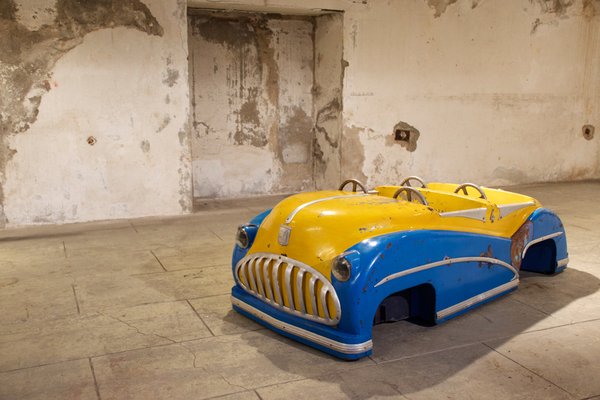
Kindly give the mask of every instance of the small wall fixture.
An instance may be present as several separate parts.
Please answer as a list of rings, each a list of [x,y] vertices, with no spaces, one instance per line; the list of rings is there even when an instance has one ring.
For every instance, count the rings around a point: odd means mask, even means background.
[[[400,129],[396,129],[395,132],[395,140],[398,141],[402,141],[409,142],[410,140],[410,131],[408,130]]]
[[[417,146],[417,141],[420,135],[419,130],[413,126],[403,121],[399,121],[393,128],[392,135],[387,136],[387,144],[390,145],[399,144],[401,147],[406,149],[410,152],[415,151]]]
[[[97,139],[93,136],[89,136],[87,139],[87,143],[91,146],[95,145],[97,141]]]
[[[585,139],[590,140],[592,140],[594,136],[595,128],[593,125],[584,125],[582,128],[582,132]]]

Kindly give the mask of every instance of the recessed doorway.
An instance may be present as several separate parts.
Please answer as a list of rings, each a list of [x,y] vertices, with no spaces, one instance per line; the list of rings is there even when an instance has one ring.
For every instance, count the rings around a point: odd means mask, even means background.
[[[288,15],[267,13],[188,9],[189,72],[191,92],[193,188],[195,203],[208,199],[245,197],[292,192],[334,186],[340,181],[340,164],[339,147],[341,132],[343,56],[342,35],[343,13],[329,12],[318,15]]]

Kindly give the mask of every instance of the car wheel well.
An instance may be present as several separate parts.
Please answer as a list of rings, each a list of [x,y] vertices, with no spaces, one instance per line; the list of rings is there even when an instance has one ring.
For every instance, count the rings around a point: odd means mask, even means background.
[[[385,298],[377,307],[373,320],[374,325],[382,323],[404,320],[408,320],[420,325],[430,326],[435,324],[435,289],[432,284],[426,283],[394,293]]]
[[[546,240],[536,243],[528,248],[521,263],[521,270],[546,274],[553,274],[556,270],[556,245],[553,239],[546,239]]]

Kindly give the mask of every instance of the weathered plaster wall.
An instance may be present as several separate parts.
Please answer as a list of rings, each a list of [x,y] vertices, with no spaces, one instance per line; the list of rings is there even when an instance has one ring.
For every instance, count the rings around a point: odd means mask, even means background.
[[[192,145],[194,197],[231,197],[305,190],[314,187],[312,176],[312,134],[313,36],[314,24],[311,19],[249,14],[196,13],[189,15],[190,78],[193,95],[193,126]]]
[[[313,89],[314,99],[314,130],[314,146],[313,157],[315,185],[319,188],[329,188],[337,186],[342,179],[341,153],[343,122],[342,112],[343,104],[343,13],[330,13],[315,17],[314,45],[315,61],[314,72],[315,76]]]
[[[271,12],[314,13],[321,9],[344,10],[343,56],[345,61],[343,96],[343,134],[341,149],[342,176],[363,178],[371,185],[394,182],[409,174],[418,174],[429,180],[474,181],[489,185],[512,184],[528,182],[596,178],[600,176],[600,136],[587,141],[581,132],[584,124],[600,125],[600,35],[599,24],[600,2],[596,0],[518,0],[496,1],[468,0],[422,0],[400,1],[372,0],[307,0],[301,4],[288,0],[272,0],[267,3],[257,0],[218,1],[189,0],[191,5],[224,8],[264,9]],[[404,127],[419,135],[411,136],[411,143],[393,141],[396,126]],[[337,153],[323,159],[323,164],[336,163]]]
[[[318,113],[335,97],[319,99],[320,77],[333,70],[320,71],[315,57],[314,82],[282,95],[281,90],[260,92],[256,108],[278,101],[279,115],[267,110],[261,114],[273,126],[282,126],[294,116],[293,108],[312,115],[313,145],[308,160],[318,186],[328,186],[337,167],[343,177],[365,178],[369,185],[398,181],[402,175],[417,174],[428,180],[474,181],[489,185],[600,177],[600,131],[590,141],[583,136],[582,125],[600,126],[600,0],[406,0],[268,0],[189,0],[189,6],[304,14],[318,20],[324,9],[343,11],[343,57],[337,65],[343,75],[342,114],[319,122]],[[187,212],[192,200],[192,146],[188,139],[189,98],[186,7],[184,0],[4,0],[0,1],[0,134],[0,226],[89,220]],[[262,157],[249,151],[249,159],[232,159],[231,167],[251,175],[241,186],[241,179],[221,194],[235,197],[248,187],[252,193],[287,190],[274,182],[260,183],[267,176],[284,176],[283,165],[273,160],[274,170],[254,162]],[[317,160],[318,146],[327,142],[316,126],[343,127],[339,150],[326,152]],[[266,129],[266,154],[277,160],[302,153],[297,151],[285,153],[278,136]],[[315,24],[314,41],[325,48],[340,49],[326,33],[331,26]],[[417,134],[407,143],[393,141],[395,126]],[[251,131],[242,129],[237,141],[253,150]],[[243,126],[264,129],[249,112]],[[281,63],[265,72],[263,79],[270,79],[286,65]],[[303,169],[298,157],[294,171]],[[193,190],[204,190],[198,181]],[[282,27],[268,26],[275,33]],[[334,85],[324,92],[335,93]],[[291,39],[286,46],[298,46]],[[194,134],[203,131],[197,124]]]
[[[190,158],[187,127],[188,111],[186,4],[182,1],[134,0],[89,0],[23,1],[3,0],[0,6],[0,80],[0,227],[38,223],[79,221],[186,212],[191,208]]]
[[[362,12],[347,11],[346,18],[345,57],[348,61],[344,91],[345,137],[354,142],[364,156],[360,170],[367,176],[370,184],[396,181],[402,176],[417,174],[428,180],[473,181],[488,185],[513,184],[527,182],[580,179],[598,177],[599,137],[589,141],[582,136],[583,124],[600,125],[599,100],[600,89],[598,16],[592,12],[600,3],[575,1],[459,1],[368,2]],[[403,122],[419,131],[419,139],[411,146],[404,146],[393,140],[393,127]]]

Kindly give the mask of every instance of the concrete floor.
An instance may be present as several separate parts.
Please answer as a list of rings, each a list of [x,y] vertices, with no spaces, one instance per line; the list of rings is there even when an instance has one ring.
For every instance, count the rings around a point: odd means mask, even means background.
[[[374,356],[355,362],[343,362],[272,333],[231,311],[228,293],[232,284],[229,262],[235,228],[266,206],[258,200],[205,211],[189,216],[0,231],[0,399],[235,399],[394,398],[427,399],[567,398],[586,399],[600,395],[600,215],[598,209],[600,182],[523,186],[516,190],[533,195],[561,216],[566,226],[571,264],[566,272],[556,276],[523,275],[519,291],[444,324],[429,329],[402,322],[374,327]]]

